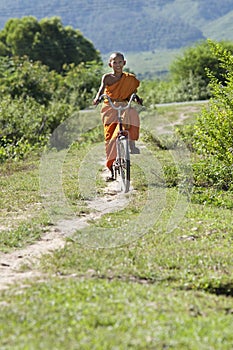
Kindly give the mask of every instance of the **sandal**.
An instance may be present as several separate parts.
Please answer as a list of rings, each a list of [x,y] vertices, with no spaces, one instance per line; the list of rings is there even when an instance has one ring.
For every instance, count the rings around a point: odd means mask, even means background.
[[[107,177],[105,181],[108,182],[116,181],[114,180],[116,179],[112,176],[108,176],[110,177]]]

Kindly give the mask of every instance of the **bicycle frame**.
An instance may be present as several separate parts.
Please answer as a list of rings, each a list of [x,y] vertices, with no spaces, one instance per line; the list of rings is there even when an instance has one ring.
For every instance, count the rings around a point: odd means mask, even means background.
[[[101,95],[99,99],[100,101],[106,97],[111,106],[114,110],[117,110],[118,114],[119,131],[121,132],[123,131],[122,126],[122,124],[121,113],[129,108],[130,108],[132,102],[135,97],[136,99],[136,95],[137,94],[133,93],[130,98],[129,103],[128,101],[127,105],[123,106],[122,105],[118,106],[114,105],[114,104],[109,96],[105,94]]]

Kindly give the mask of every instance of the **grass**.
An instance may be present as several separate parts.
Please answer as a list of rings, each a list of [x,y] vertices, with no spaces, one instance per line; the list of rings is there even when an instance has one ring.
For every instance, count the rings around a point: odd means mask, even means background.
[[[33,159],[28,159],[24,161],[5,163],[1,168],[1,175],[0,180],[1,188],[0,205],[1,209],[0,224],[1,231],[0,244],[0,251],[5,252],[13,248],[20,248],[36,241],[40,238],[46,226],[49,225],[50,221],[47,214],[43,208],[39,191],[39,186],[38,157],[33,157]]]
[[[203,211],[202,206],[195,205],[191,207],[181,225],[170,234],[153,230],[142,238],[129,245],[114,249],[92,249],[80,246],[79,242],[73,242],[69,244],[62,250],[43,260],[45,270],[64,275],[88,276],[90,270],[92,277],[112,279],[128,279],[133,278],[139,281],[144,280],[153,283],[158,281],[168,283],[175,288],[187,290],[204,290],[215,293],[221,292],[226,295],[232,295],[232,255],[229,248],[232,244],[231,221],[231,211],[224,210],[219,213],[219,209],[209,208]]]
[[[126,209],[102,216],[99,220],[92,223],[92,239],[96,240],[98,230],[103,229],[112,237],[124,243],[115,247],[100,248],[81,245],[80,236],[84,230],[67,239],[65,247],[42,257],[40,269],[42,274],[40,278],[25,281],[26,288],[19,283],[0,293],[1,314],[0,319],[0,345],[1,350],[28,349],[150,349],[231,350],[233,343],[232,326],[233,304],[232,227],[232,210],[223,207],[184,201],[186,207],[185,216],[178,221],[174,208],[180,200],[177,196],[177,188],[154,182],[150,186],[139,162],[132,165],[132,175],[136,192],[130,196]],[[39,238],[48,225],[43,208],[33,211],[34,204],[39,202],[38,183],[38,160],[21,162],[13,169],[4,167],[2,177],[5,190],[7,185],[14,188],[8,195],[3,191],[2,203],[18,202],[18,207],[15,203],[12,211],[3,211],[1,223],[10,216],[18,215],[17,208],[25,208],[24,222],[18,221],[11,228],[11,233],[0,241],[1,250],[16,248],[23,244],[26,245]],[[81,206],[85,213],[89,210],[83,202],[83,197],[77,193],[81,188],[78,184],[78,170],[81,171],[81,160],[87,156],[90,148],[85,140],[82,145],[75,144],[70,148],[64,164],[63,179],[66,197],[74,211],[79,215]],[[159,196],[153,204],[154,194],[165,195],[163,209],[157,219],[140,238],[136,234],[152,217],[142,209],[148,204],[148,208],[160,205]],[[167,116],[170,122],[175,123],[183,111],[168,106],[167,109],[157,110],[157,118]],[[171,157],[167,150],[152,146],[150,150],[163,167]],[[119,218],[123,223],[128,240],[114,235],[111,230],[118,227],[119,236]],[[97,165],[96,187],[97,193],[101,196],[103,186]],[[171,232],[167,232],[166,227],[172,215],[176,226]],[[133,222],[137,222],[137,226],[132,230]],[[196,118],[190,112],[190,120]],[[99,132],[94,138],[99,141]],[[27,195],[22,197],[22,188]]]
[[[229,349],[228,344],[232,341],[231,324],[231,317],[228,313],[229,305],[224,298],[211,295],[207,297],[203,292],[184,292],[175,290],[160,283],[150,284],[144,284],[127,281],[110,281],[103,279],[72,279],[55,279],[45,284],[35,285],[16,296],[10,294],[6,299],[7,306],[3,307],[4,313],[0,317],[7,317],[8,323],[4,323],[1,331],[4,335],[2,339],[2,349],[62,349],[66,348],[73,349],[158,349],[170,348],[177,349]],[[39,307],[43,301],[43,308]],[[56,327],[53,325],[56,318]],[[13,334],[9,329],[14,329]]]

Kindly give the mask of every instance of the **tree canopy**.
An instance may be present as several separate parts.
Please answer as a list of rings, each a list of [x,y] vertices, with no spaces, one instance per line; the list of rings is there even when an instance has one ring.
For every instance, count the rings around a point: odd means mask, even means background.
[[[72,63],[76,65],[80,64],[81,62],[94,61],[100,62],[101,60],[99,52],[95,49],[93,45],[89,40],[85,38],[79,30],[74,30],[71,26],[64,27],[59,17],[45,18],[39,21],[34,17],[30,16],[20,18],[13,18],[8,21],[3,29],[0,33],[0,56],[22,56],[26,55],[34,61],[39,61],[48,66],[51,70],[55,70],[58,72],[62,72],[64,64],[68,64]]]
[[[177,82],[184,80],[189,80],[191,75],[196,79],[201,79],[204,83],[206,87],[209,83],[210,79],[207,73],[207,69],[210,69],[216,77],[218,79],[223,82],[224,80],[224,74],[225,68],[220,66],[218,57],[211,50],[208,40],[206,41],[202,41],[191,47],[186,48],[182,55],[175,60],[173,62],[170,68],[171,74],[173,79]],[[223,41],[218,43],[230,52],[233,53],[233,42],[227,42]]]

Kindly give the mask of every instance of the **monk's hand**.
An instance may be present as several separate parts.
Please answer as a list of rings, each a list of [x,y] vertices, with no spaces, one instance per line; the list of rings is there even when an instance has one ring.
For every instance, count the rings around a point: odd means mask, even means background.
[[[93,101],[93,105],[97,106],[100,102],[100,100],[95,98]]]
[[[141,98],[137,95],[135,97],[135,103],[136,101],[139,105],[143,105],[143,99]]]

